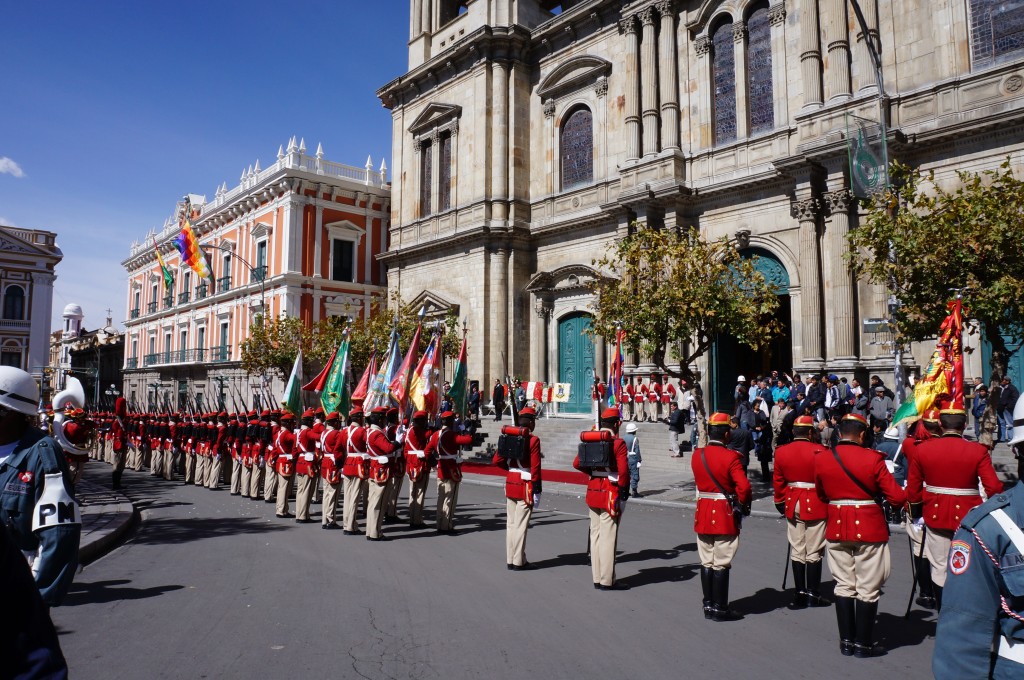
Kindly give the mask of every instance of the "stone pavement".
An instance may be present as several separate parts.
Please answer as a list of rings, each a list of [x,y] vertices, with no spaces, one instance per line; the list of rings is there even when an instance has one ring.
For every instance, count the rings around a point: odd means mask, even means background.
[[[118,492],[111,491],[109,486],[103,486],[102,482],[110,483],[110,468],[107,464],[95,461],[89,461],[76,489],[76,497],[81,506],[82,522],[82,533],[79,551],[79,562],[85,564],[93,561],[109,551],[130,528],[135,517],[135,509],[127,497]]]

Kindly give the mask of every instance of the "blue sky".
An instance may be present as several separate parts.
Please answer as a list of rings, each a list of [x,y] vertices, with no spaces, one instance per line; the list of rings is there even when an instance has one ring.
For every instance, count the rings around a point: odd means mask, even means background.
[[[35,0],[5,3],[0,30],[0,62],[4,63],[4,102],[0,109],[0,223],[56,231],[65,258],[57,270],[54,299],[55,328],[68,301],[83,305],[86,328],[101,326],[108,306],[119,325],[125,316],[126,276],[121,264],[132,241],[161,226],[181,196],[189,192],[211,196],[219,184],[237,185],[242,170],[259,159],[263,168],[275,160],[278,147],[292,136],[304,137],[311,154],[322,141],[327,159],[361,167],[369,154],[378,168],[383,156],[391,166],[391,117],[373,93],[406,70],[409,4],[404,0],[304,0],[288,3],[265,0],[145,2],[102,0]]]

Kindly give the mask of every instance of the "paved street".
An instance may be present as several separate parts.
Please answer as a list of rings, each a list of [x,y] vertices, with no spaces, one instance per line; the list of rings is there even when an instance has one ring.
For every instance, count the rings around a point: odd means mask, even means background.
[[[446,678],[661,678],[696,677],[718,671],[717,677],[829,677],[834,678],[929,677],[934,623],[917,609],[908,623],[902,617],[911,582],[905,535],[893,535],[893,575],[882,601],[877,637],[891,652],[880,659],[858,660],[839,655],[833,608],[789,612],[783,607],[790,595],[780,592],[785,550],[784,524],[779,520],[755,517],[747,521],[732,578],[733,604],[748,617],[730,624],[706,622],[700,613],[700,589],[691,511],[635,505],[628,508],[620,532],[618,577],[633,589],[610,593],[594,591],[584,554],[587,526],[582,498],[547,494],[529,535],[528,555],[539,571],[513,574],[504,567],[504,504],[500,489],[464,483],[460,492],[459,537],[438,536],[402,525],[386,529],[394,541],[378,544],[274,517],[273,506],[128,472],[128,494],[141,511],[141,523],[122,546],[86,567],[78,576],[65,606],[52,611],[73,678],[239,678],[243,677]],[[95,464],[86,474],[105,481],[109,468]]]

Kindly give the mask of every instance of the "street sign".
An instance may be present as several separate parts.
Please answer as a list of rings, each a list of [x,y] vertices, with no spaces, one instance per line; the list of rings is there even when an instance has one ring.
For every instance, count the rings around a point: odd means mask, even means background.
[[[889,320],[884,318],[868,318],[863,321],[863,329],[864,333],[886,333],[890,332]]]

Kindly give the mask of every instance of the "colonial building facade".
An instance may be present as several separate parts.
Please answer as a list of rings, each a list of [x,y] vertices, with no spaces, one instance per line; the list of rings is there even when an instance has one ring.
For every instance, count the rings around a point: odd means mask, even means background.
[[[376,257],[387,248],[390,198],[385,165],[375,171],[369,158],[364,169],[327,161],[321,146],[310,156],[303,141],[292,138],[269,167],[261,169],[259,162],[243,171],[238,187],[219,186],[212,200],[190,194],[191,206],[199,211],[193,226],[212,269],[213,280],[202,280],[187,267],[182,267],[173,240],[180,234],[179,217],[183,201],[161,228],[132,244],[130,256],[122,263],[128,274],[127,310],[123,394],[134,404],[146,408],[182,407],[190,397],[208,405],[217,402],[230,406],[240,398],[251,408],[255,396],[271,391],[280,399],[280,377],[271,384],[260,384],[240,368],[241,346],[249,336],[250,323],[260,311],[271,317],[298,317],[308,325],[330,315],[354,316],[369,313],[371,296],[385,292],[385,270]],[[166,292],[153,241],[174,276],[173,289]]]
[[[49,340],[55,267],[64,257],[56,242],[56,234],[47,231],[26,229],[0,225],[0,300],[3,304],[0,319],[0,365],[14,366],[29,372],[42,381],[43,370],[49,363]]]
[[[830,370],[850,376],[891,371],[893,351],[862,328],[864,320],[887,316],[887,291],[854,279],[843,257],[847,233],[861,217],[851,193],[847,147],[848,113],[877,121],[881,110],[888,120],[891,155],[933,171],[942,185],[955,184],[957,170],[981,171],[1009,158],[1019,172],[1024,142],[1024,10],[1014,4],[983,0],[861,0],[868,33],[862,31],[847,0],[575,0],[412,0],[408,72],[377,92],[393,116],[393,171],[400,182],[393,196],[390,249],[382,259],[390,267],[389,286],[407,300],[419,296],[456,308],[470,321],[472,371],[489,384],[506,370],[536,380],[571,382],[576,389],[567,410],[587,411],[592,371],[605,373],[607,348],[582,336],[593,301],[586,284],[599,274],[590,264],[636,225],[698,228],[708,239],[733,238],[778,287],[784,335],[766,351],[754,353],[725,336],[698,365],[714,405],[727,405],[737,373]],[[881,103],[867,40],[879,49],[888,99]],[[653,366],[634,355],[630,371],[648,372]],[[920,347],[906,361],[924,362],[931,348]]]

